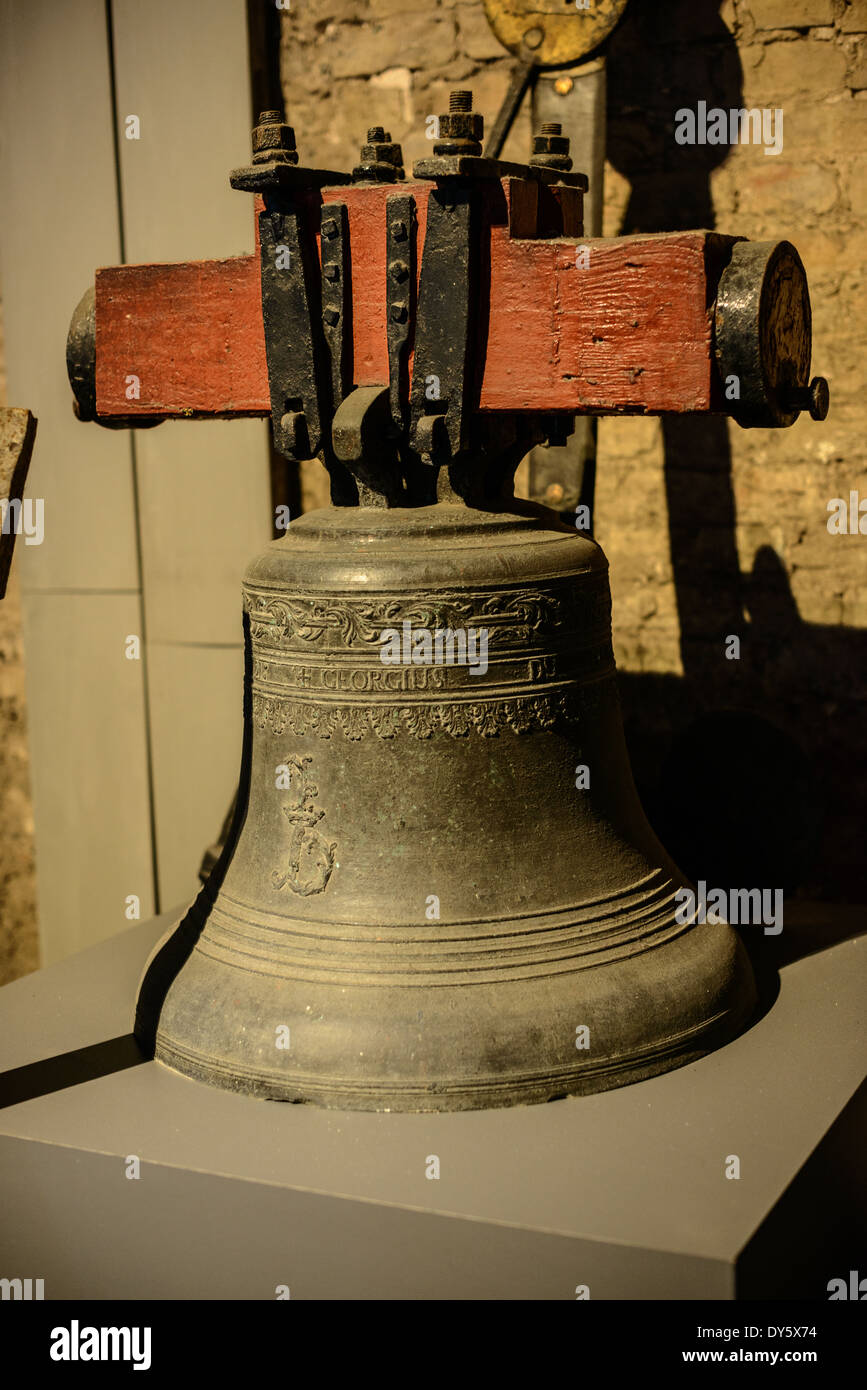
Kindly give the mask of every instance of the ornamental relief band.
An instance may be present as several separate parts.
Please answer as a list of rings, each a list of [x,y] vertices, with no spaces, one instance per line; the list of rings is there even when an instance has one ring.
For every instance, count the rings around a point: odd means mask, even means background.
[[[303,644],[350,648],[379,643],[384,629],[400,627],[406,621],[414,628],[437,629],[486,628],[495,649],[534,644],[548,634],[558,638],[580,632],[588,643],[610,639],[611,601],[605,572],[581,575],[579,583],[564,584],[559,591],[515,590],[495,593],[419,595],[371,599],[336,595],[318,598],[286,597],[284,593],[244,584],[244,609],[249,615],[252,640],[283,649]]]
[[[441,731],[452,737],[464,737],[472,733],[494,738],[507,729],[519,735],[552,728],[562,722],[577,724],[605,705],[610,710],[617,697],[612,673],[606,681],[535,697],[516,696],[494,700],[433,702],[420,700],[408,705],[381,702],[367,706],[361,704],[325,706],[252,692],[252,716],[257,727],[281,736],[285,731],[296,736],[311,735],[328,740],[339,731],[352,742],[372,734],[381,739],[392,739],[402,730],[419,739],[426,739]],[[603,699],[602,688],[612,685]]]
[[[391,739],[401,730],[423,739],[440,730],[456,738],[475,732],[490,738],[507,728],[518,734],[551,727],[560,720],[574,722],[597,703],[599,685],[614,676],[610,629],[610,599],[604,573],[558,595],[525,591],[453,597],[446,595],[351,600],[344,596],[309,600],[245,588],[253,650],[253,715],[259,728],[329,738],[339,731],[352,741],[370,734]],[[385,665],[379,657],[383,631],[409,624],[415,629],[487,632],[488,649],[484,670],[451,660],[435,664],[415,656],[400,665]],[[429,698],[437,692],[446,697],[442,702]]]

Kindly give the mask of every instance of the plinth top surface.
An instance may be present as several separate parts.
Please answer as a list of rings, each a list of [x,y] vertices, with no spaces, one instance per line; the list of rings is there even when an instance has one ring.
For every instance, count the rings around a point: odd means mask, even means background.
[[[50,1092],[55,1066],[40,1069],[46,1093],[0,1110],[0,1134],[90,1152],[140,1156],[143,1165],[163,1165],[384,1205],[719,1259],[733,1259],[790,1182],[860,1084],[864,1074],[867,940],[852,936],[821,949],[815,933],[799,942],[805,953],[780,968],[778,997],[743,1035],[700,1062],[620,1090],[543,1105],[453,1114],[369,1114],[263,1102],[194,1083],[150,1061]],[[144,924],[0,990],[0,1052],[7,1068],[18,1068],[128,1035],[138,980],[151,947],[178,916],[177,912]],[[425,1179],[426,1159],[435,1153],[440,1159],[440,1180]],[[729,1155],[740,1157],[741,1180],[725,1179]],[[798,928],[787,928],[786,953],[798,956]]]

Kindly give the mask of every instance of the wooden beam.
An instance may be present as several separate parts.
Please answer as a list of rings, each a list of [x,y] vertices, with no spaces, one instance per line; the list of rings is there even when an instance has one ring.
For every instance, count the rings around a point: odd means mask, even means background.
[[[486,266],[478,319],[484,365],[478,408],[483,411],[557,411],[601,414],[706,411],[713,408],[712,322],[708,307],[714,296],[715,251],[732,240],[701,231],[607,239],[526,239],[527,213],[506,180],[486,194],[482,262]],[[97,413],[104,416],[181,416],[268,415],[269,401],[257,258],[241,257],[223,261],[116,267],[98,271],[96,279]],[[385,201],[394,188],[324,189],[322,200],[347,202],[352,273],[354,385],[371,385],[388,381]],[[417,208],[419,248],[423,243],[428,184],[408,184]]]

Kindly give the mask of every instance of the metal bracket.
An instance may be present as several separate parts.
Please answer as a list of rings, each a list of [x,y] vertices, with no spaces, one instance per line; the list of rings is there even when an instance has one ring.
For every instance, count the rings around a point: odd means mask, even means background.
[[[397,195],[387,198],[386,220],[387,226],[387,333],[389,364],[389,390],[392,424],[403,434],[406,429],[406,411],[403,402],[415,285],[415,243],[414,230],[415,208],[414,199],[408,195]]]
[[[427,463],[440,464],[457,455],[467,444],[467,410],[470,392],[470,342],[477,249],[477,192],[470,181],[448,178],[429,193],[425,238],[421,263],[411,402],[411,446]]]
[[[311,264],[313,248],[307,246],[299,208],[287,206],[282,199],[269,199],[259,218],[262,304],[272,422],[275,446],[287,459],[298,460],[315,456],[322,444],[317,345],[322,332],[317,309],[318,291]]]
[[[357,480],[360,505],[382,507],[396,504],[402,500],[402,488],[392,451],[384,443],[390,421],[389,387],[381,385],[354,388],[335,412],[332,428],[332,440],[335,457],[349,468]]]
[[[331,373],[331,402],[333,411],[338,408],[346,395],[347,351],[348,332],[346,325],[351,300],[349,289],[349,260],[347,252],[347,211],[345,203],[327,203],[321,207],[321,287],[323,332],[330,359]]]

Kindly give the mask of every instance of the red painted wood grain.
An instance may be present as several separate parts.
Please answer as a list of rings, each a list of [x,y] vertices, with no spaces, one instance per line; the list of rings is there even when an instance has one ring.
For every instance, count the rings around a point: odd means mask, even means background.
[[[487,189],[483,218],[482,281],[476,350],[484,359],[479,404],[480,410],[561,411],[607,414],[703,411],[710,409],[713,374],[706,232],[693,232],[608,239],[532,239],[537,202],[521,184],[508,179]],[[268,415],[269,401],[257,255],[219,261],[112,267],[96,272],[96,373],[98,415],[187,416]],[[420,265],[429,184],[323,189],[323,202],[345,200],[348,209],[353,319],[353,380],[357,386],[387,382],[386,199],[397,192],[412,194],[416,205]],[[590,263],[583,269],[577,250],[586,245]]]

